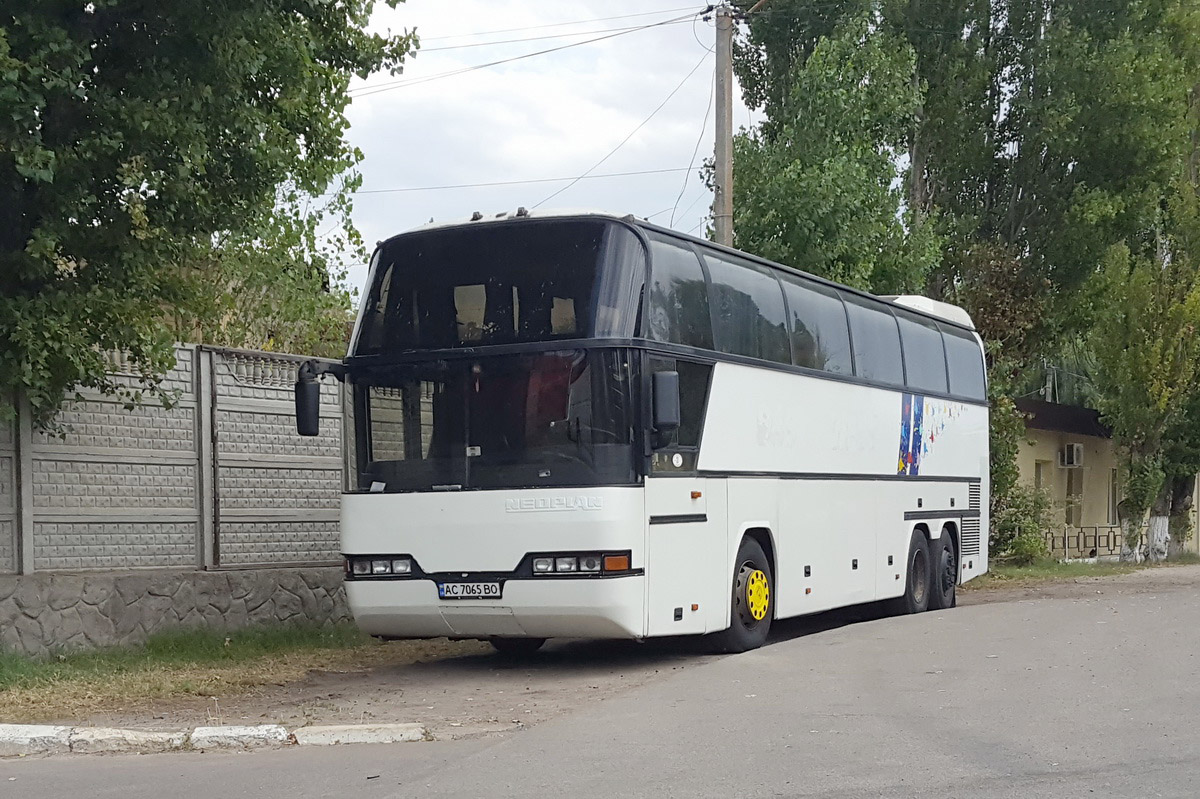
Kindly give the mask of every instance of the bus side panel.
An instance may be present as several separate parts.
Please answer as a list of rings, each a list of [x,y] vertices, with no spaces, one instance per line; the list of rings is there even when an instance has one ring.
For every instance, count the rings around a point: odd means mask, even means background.
[[[778,573],[776,577],[778,600],[776,608],[777,618],[818,612],[845,605],[871,601],[875,593],[875,540],[869,529],[856,530],[855,525],[862,527],[862,509],[878,501],[869,483],[841,481],[781,480],[780,485],[780,527],[777,538]]]
[[[646,572],[647,576],[646,621],[647,636],[658,636],[707,633],[728,627],[730,595],[724,576],[726,569],[726,488],[724,480],[695,477],[646,478]]]

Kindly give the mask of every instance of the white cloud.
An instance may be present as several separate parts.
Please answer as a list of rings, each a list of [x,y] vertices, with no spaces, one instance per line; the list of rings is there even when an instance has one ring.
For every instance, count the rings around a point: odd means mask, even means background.
[[[358,97],[348,111],[350,141],[365,153],[363,190],[539,179],[578,175],[586,171],[642,123],[713,45],[711,21],[663,26],[487,68]],[[671,18],[687,12],[601,21],[565,27],[533,27],[685,7],[679,0],[659,0],[651,6],[637,0],[577,0],[551,3],[508,0],[408,0],[394,9],[379,7],[370,25],[377,30],[417,29],[425,49],[407,63],[402,76],[374,75],[351,88],[413,80],[579,41],[593,36],[540,40],[462,49],[434,49],[455,45],[634,26]],[[428,221],[535,205],[566,183],[539,184],[358,195],[353,218],[369,244]],[[687,167],[701,130],[713,76],[711,54],[656,116],[598,169],[596,174]],[[674,206],[686,173],[676,173],[582,180],[546,206],[599,208],[645,216]],[[712,115],[678,207],[694,206],[673,225],[683,231],[697,227],[711,201],[697,174],[700,162],[712,153]],[[366,267],[351,267],[350,282],[361,286]],[[526,29],[475,37],[460,35],[512,28]],[[744,123],[748,113],[737,103],[734,119]],[[654,218],[666,225],[670,211]]]

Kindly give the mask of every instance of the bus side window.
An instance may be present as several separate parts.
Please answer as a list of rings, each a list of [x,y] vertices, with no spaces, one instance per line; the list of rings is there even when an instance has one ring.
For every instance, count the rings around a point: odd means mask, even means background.
[[[816,284],[809,284],[787,275],[781,275],[790,313],[792,343],[795,365],[845,375],[852,374],[850,343],[845,310],[842,301],[833,290]]]
[[[948,392],[946,358],[941,335],[936,325],[896,310],[896,315],[900,330],[906,369],[907,387],[919,391]]]
[[[750,263],[724,253],[714,254],[706,253],[704,257],[709,271],[711,283],[710,298],[714,314],[714,337],[719,351],[784,363],[791,363],[783,296],[779,283],[773,275]]]
[[[981,348],[975,338],[968,333],[945,326],[941,326],[949,369],[950,393],[974,400],[985,400],[987,395],[985,370]]]
[[[848,315],[853,347],[856,376],[870,381],[903,386],[904,376],[898,327],[895,317],[885,305],[870,305],[854,296],[846,295],[844,299]]]
[[[655,340],[675,343],[712,350],[713,342],[707,287],[699,259],[691,249],[663,238],[651,237],[651,282],[646,323],[642,326],[648,337]]]
[[[681,421],[674,443],[666,449],[684,448],[699,448],[707,402],[712,366],[685,360],[651,356],[648,361],[650,373],[661,371],[677,371],[680,377],[680,389]]]

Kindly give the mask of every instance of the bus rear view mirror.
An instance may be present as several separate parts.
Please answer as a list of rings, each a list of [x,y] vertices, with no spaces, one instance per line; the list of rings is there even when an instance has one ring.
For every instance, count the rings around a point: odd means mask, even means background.
[[[331,375],[340,380],[346,379],[346,370],[344,364],[324,362],[314,359],[303,362],[299,367],[295,387],[295,404],[297,431],[300,436],[318,436],[320,425],[320,378],[324,375]]]
[[[318,436],[320,431],[320,383],[313,377],[302,374],[295,383],[295,403],[297,431],[300,436]]]
[[[681,417],[680,387],[678,371],[659,371],[652,374],[652,386],[653,425],[657,440],[663,442],[657,446],[665,445],[673,432],[679,428]]]

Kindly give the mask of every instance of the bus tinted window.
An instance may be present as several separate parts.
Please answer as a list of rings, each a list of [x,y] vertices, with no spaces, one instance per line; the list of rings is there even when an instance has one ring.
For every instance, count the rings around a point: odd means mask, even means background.
[[[846,375],[852,374],[849,337],[845,310],[841,300],[834,291],[815,284],[809,284],[785,275],[781,277],[791,316],[791,334],[795,365]]]
[[[903,347],[905,368],[908,387],[917,390],[946,393],[948,389],[945,353],[940,332],[934,323],[896,311]]]
[[[787,338],[783,296],[778,282],[773,275],[749,263],[724,255],[704,254],[711,282],[710,292],[716,348],[720,351],[785,363],[792,362]]]
[[[701,265],[695,253],[688,247],[668,239],[651,236],[651,282],[645,335],[652,339],[708,349],[714,347],[707,290]]]
[[[966,332],[944,326],[942,328],[949,369],[950,393],[971,399],[986,400],[986,376],[981,348],[975,338]]]
[[[847,295],[845,299],[852,340],[856,375],[871,381],[900,385],[904,382],[900,342],[896,320],[886,307],[870,305],[855,297]]]
[[[417,349],[433,349],[544,341],[595,336],[630,336],[633,332],[644,256],[638,238],[622,226],[594,220],[570,220],[549,224],[531,221],[418,232],[387,241],[375,255],[374,281],[365,300],[363,321],[354,354],[365,355]]]

